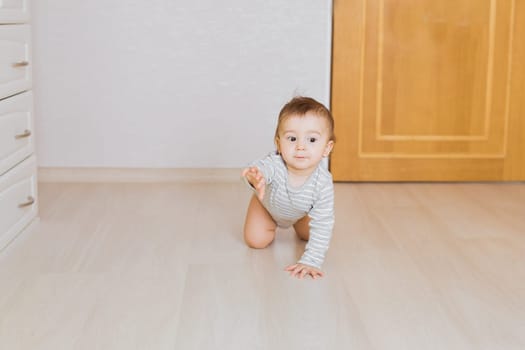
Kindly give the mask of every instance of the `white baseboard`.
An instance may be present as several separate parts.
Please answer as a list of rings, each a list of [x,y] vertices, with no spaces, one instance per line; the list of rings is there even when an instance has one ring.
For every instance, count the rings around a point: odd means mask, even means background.
[[[142,183],[163,182],[240,182],[242,169],[232,168],[181,168],[165,169],[143,168],[66,168],[40,167],[38,170],[38,181],[43,183],[58,182],[86,182],[90,183],[113,182],[138,182]]]

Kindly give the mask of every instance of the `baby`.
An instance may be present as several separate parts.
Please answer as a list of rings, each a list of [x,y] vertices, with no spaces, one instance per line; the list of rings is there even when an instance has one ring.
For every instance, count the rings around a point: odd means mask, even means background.
[[[275,136],[275,142],[277,150],[266,157],[253,163],[241,173],[255,191],[248,206],[244,229],[244,238],[248,246],[254,248],[265,248],[274,240],[277,227],[287,228],[293,225],[298,237],[308,242],[304,253],[298,262],[285,268],[291,275],[302,279],[308,275],[315,279],[325,276],[321,269],[331,237],[334,223],[334,196],[332,176],[327,168],[327,158],[331,151],[335,142],[334,129],[334,122],[331,114],[325,106],[311,98],[305,97],[295,97],[280,110]]]

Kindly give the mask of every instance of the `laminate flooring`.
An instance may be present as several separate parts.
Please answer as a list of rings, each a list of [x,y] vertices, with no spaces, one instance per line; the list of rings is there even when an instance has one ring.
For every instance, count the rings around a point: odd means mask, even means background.
[[[525,183],[492,184],[336,184],[336,226],[324,269],[327,276],[320,280],[290,278],[283,268],[300,257],[305,247],[292,230],[279,230],[273,245],[263,250],[250,250],[242,241],[242,226],[250,192],[243,183],[74,184],[42,183],[39,188],[40,222],[0,253],[0,350],[71,349],[353,349],[402,350],[443,349],[525,350]]]

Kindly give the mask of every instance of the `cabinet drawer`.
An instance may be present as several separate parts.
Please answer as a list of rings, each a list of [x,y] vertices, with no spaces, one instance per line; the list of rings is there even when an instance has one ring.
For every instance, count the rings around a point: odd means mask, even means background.
[[[29,0],[0,0],[0,24],[11,23],[20,23],[27,22],[30,16],[29,13]]]
[[[37,199],[36,161],[34,155],[12,169],[8,172],[0,177],[0,251],[36,217],[38,208]]]
[[[30,25],[0,25],[0,99],[31,88],[31,74],[30,29]]]
[[[33,119],[32,96],[31,91],[0,100],[0,176],[15,165],[34,152],[34,134]]]

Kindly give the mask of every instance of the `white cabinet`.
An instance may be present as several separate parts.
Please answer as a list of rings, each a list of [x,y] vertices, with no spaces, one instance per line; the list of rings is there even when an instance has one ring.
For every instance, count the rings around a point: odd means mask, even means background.
[[[30,59],[31,55],[30,48],[30,26],[26,24],[22,24],[4,25],[0,24],[0,99],[28,89],[31,87],[31,68]]]
[[[31,156],[0,177],[0,249],[3,249],[10,242],[36,217],[38,208],[37,197],[36,161],[34,156]]]
[[[28,0],[0,0],[0,251],[4,248],[36,218],[38,209],[37,192],[37,168],[34,153],[34,139],[33,104],[31,70],[31,45]]]
[[[34,153],[33,120],[32,95],[32,91],[28,91],[2,100],[0,100],[0,175],[4,173]]]
[[[18,23],[22,23],[29,22],[30,15],[29,12],[29,0],[0,0],[0,24]]]

